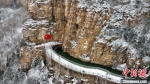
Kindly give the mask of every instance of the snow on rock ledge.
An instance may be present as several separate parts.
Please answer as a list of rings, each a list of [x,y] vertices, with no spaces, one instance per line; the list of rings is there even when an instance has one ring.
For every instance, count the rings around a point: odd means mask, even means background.
[[[93,11],[98,12],[105,8],[106,8],[110,9],[110,5],[105,1],[97,0],[79,0],[79,2],[78,7],[82,8],[86,8],[88,12],[89,11]]]

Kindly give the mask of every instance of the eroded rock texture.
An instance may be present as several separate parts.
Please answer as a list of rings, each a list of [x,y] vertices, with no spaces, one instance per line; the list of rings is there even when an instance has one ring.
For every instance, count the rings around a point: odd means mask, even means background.
[[[25,46],[27,47],[22,47],[20,52],[21,58],[21,67],[24,69],[29,69],[32,67],[30,66],[34,58],[38,56],[42,59],[44,59],[45,54],[44,49],[44,47],[40,46],[42,47],[35,47],[37,46],[31,47]]]
[[[29,20],[27,20],[26,25],[23,31],[23,36],[26,41],[32,43],[39,44],[51,41],[58,41],[63,43],[62,47],[64,51],[68,52],[71,55],[77,58],[99,64],[115,67],[116,69],[117,65],[126,63],[128,68],[141,68],[141,65],[143,65],[142,57],[138,53],[139,49],[135,47],[135,43],[139,42],[136,37],[142,36],[142,30],[144,29],[145,21],[150,15],[149,0],[142,1],[144,0],[124,0],[126,1],[120,0],[64,0],[28,0],[27,4],[28,12],[30,16]],[[44,35],[52,33],[52,39],[47,41],[44,40]],[[142,54],[145,56],[146,54]],[[146,38],[149,39],[149,37]]]

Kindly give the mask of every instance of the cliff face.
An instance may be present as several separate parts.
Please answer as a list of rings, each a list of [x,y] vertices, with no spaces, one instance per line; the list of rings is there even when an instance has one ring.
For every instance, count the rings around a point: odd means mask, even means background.
[[[21,50],[20,54],[21,56],[21,67],[25,69],[29,69],[32,67],[30,66],[33,60],[36,56],[38,56],[42,59],[44,59],[45,54],[44,49],[44,47],[37,47],[37,49],[34,45],[34,47],[29,47],[25,46],[27,47],[22,47]]]
[[[39,44],[51,41],[58,41],[63,43],[63,50],[67,52],[71,55],[77,58],[87,61],[108,66],[112,66],[115,67],[120,64],[126,63],[128,68],[140,68],[143,62],[141,57],[137,54],[138,51],[132,43],[139,41],[131,41],[127,38],[132,38],[132,40],[136,38],[129,36],[135,36],[128,32],[134,31],[139,33],[138,38],[141,34],[142,30],[140,31],[138,30],[143,29],[145,19],[149,17],[150,13],[149,5],[150,1],[137,0],[139,1],[133,0],[124,0],[126,1],[118,0],[95,0],[97,1],[91,0],[28,0],[27,5],[28,11],[31,19],[27,20],[26,25],[23,31],[23,36],[26,41],[32,43]],[[52,33],[52,39],[44,41],[44,35]]]

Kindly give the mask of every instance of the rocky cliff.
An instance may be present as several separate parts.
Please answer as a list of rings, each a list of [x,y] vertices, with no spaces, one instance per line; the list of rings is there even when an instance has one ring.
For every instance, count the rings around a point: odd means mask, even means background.
[[[143,32],[148,31],[146,26],[148,25],[144,24],[149,20],[147,19],[150,15],[150,2],[147,0],[90,0],[28,0],[27,5],[27,10],[30,16],[28,20],[26,21],[25,26],[23,30],[23,37],[30,45],[32,42],[32,45],[39,44],[51,41],[58,41],[63,43],[62,47],[64,51],[75,57],[85,61],[89,61],[93,63],[101,64],[106,66],[110,66],[116,69],[120,65],[125,64],[129,68],[141,68],[148,67],[149,61],[145,61],[145,57],[150,59],[148,52],[149,52],[150,48],[145,46],[150,46],[148,39],[149,39],[149,35],[148,37],[149,32]],[[44,36],[47,34],[52,34],[52,40],[44,40]],[[143,37],[145,40],[143,41]]]

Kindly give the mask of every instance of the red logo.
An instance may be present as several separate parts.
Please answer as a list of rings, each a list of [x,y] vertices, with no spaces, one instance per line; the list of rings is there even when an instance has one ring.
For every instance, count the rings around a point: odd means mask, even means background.
[[[129,69],[125,69],[122,74],[126,76],[124,77],[127,78],[127,74],[131,71]]]
[[[146,69],[142,69],[136,70],[138,69],[134,69],[128,70],[130,69],[125,69],[122,73],[125,77],[126,79],[128,74],[130,71],[130,76],[133,77],[140,77],[143,78],[141,77],[146,78]]]
[[[141,77],[147,78],[146,77],[146,69],[140,69],[138,72],[138,76]]]
[[[131,73],[130,76],[133,77],[137,77],[137,69],[131,69]]]

